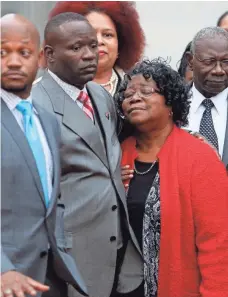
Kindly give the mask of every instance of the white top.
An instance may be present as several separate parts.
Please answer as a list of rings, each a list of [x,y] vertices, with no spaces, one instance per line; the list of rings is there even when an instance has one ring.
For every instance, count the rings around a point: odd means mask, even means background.
[[[83,109],[83,103],[78,100],[77,99],[79,95],[80,92],[82,91],[88,94],[88,93],[85,87],[81,90],[74,86],[67,83],[63,81],[56,75],[48,69],[48,72],[52,77],[58,84],[70,97],[73,101],[77,103],[78,106],[82,109]]]
[[[48,144],[46,137],[39,119],[38,117],[38,113],[33,107],[34,113],[34,118],[38,133],[41,141],[41,145],[42,145],[45,157],[46,167],[47,176],[48,190],[49,200],[51,197],[52,189],[53,167],[53,162],[51,153]],[[23,100],[14,94],[1,89],[1,96],[4,101],[14,116],[23,132],[24,132],[23,120],[23,116],[21,112],[20,111],[16,109],[17,103],[18,104]],[[29,97],[27,99],[23,99],[24,101],[28,101],[32,104],[32,99],[33,98]]]
[[[210,98],[214,104],[214,106],[211,110],[214,126],[218,139],[219,153],[222,158],[224,145],[226,128],[227,117],[228,95],[228,88],[227,88],[215,96]],[[192,91],[192,95],[190,108],[189,115],[188,120],[189,118],[189,124],[186,128],[194,131],[199,132],[200,124],[205,107],[201,104],[205,98],[196,88],[193,84]]]

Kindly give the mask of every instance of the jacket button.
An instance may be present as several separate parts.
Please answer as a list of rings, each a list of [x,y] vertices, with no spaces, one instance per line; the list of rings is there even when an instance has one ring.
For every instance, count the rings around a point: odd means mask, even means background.
[[[47,251],[42,251],[40,254],[40,258],[42,258],[46,256],[47,255]]]
[[[112,207],[112,211],[115,211],[117,209],[117,205],[113,205]]]
[[[110,239],[111,243],[112,242],[116,240],[116,237],[115,236],[111,236]]]
[[[61,197],[61,192],[58,196],[59,200]]]

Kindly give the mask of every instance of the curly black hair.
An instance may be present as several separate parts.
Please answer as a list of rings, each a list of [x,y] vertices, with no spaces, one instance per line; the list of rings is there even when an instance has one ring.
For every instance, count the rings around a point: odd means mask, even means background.
[[[191,96],[190,87],[178,73],[170,67],[170,65],[162,58],[159,58],[151,60],[146,59],[141,62],[137,63],[133,69],[129,73],[125,75],[124,79],[115,97],[115,101],[117,105],[117,111],[120,116],[124,118],[123,114],[122,105],[124,99],[124,92],[127,88],[129,80],[135,75],[142,74],[146,80],[152,78],[156,83],[160,94],[164,96],[166,105],[172,108],[173,116],[173,121],[178,127],[182,126],[186,126],[188,123],[188,116],[190,105],[190,100]]]

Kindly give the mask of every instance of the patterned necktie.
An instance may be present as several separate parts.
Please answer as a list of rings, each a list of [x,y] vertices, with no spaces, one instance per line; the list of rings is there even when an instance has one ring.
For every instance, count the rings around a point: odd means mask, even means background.
[[[22,113],[23,117],[24,132],[34,156],[38,170],[43,189],[46,206],[48,207],[49,201],[47,175],[45,157],[42,146],[37,129],[35,124],[33,111],[33,107],[31,103],[27,101],[22,101],[15,107]]]
[[[211,99],[204,99],[202,103],[205,107],[206,108],[204,112],[201,120],[200,125],[199,133],[203,135],[217,150],[219,149],[218,142],[218,138],[215,130],[214,127],[211,110],[214,105]]]
[[[82,109],[87,116],[94,122],[94,112],[91,101],[87,93],[82,91],[81,90],[77,99],[78,100],[83,104],[83,108]]]

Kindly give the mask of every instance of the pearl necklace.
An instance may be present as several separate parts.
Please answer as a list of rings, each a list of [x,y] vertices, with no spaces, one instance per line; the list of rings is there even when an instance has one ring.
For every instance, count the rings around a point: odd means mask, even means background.
[[[112,71],[112,75],[110,79],[107,83],[99,84],[103,87],[109,86],[110,84],[110,88],[109,93],[113,96],[115,93],[118,81],[118,77],[115,71],[114,70],[113,68]]]

